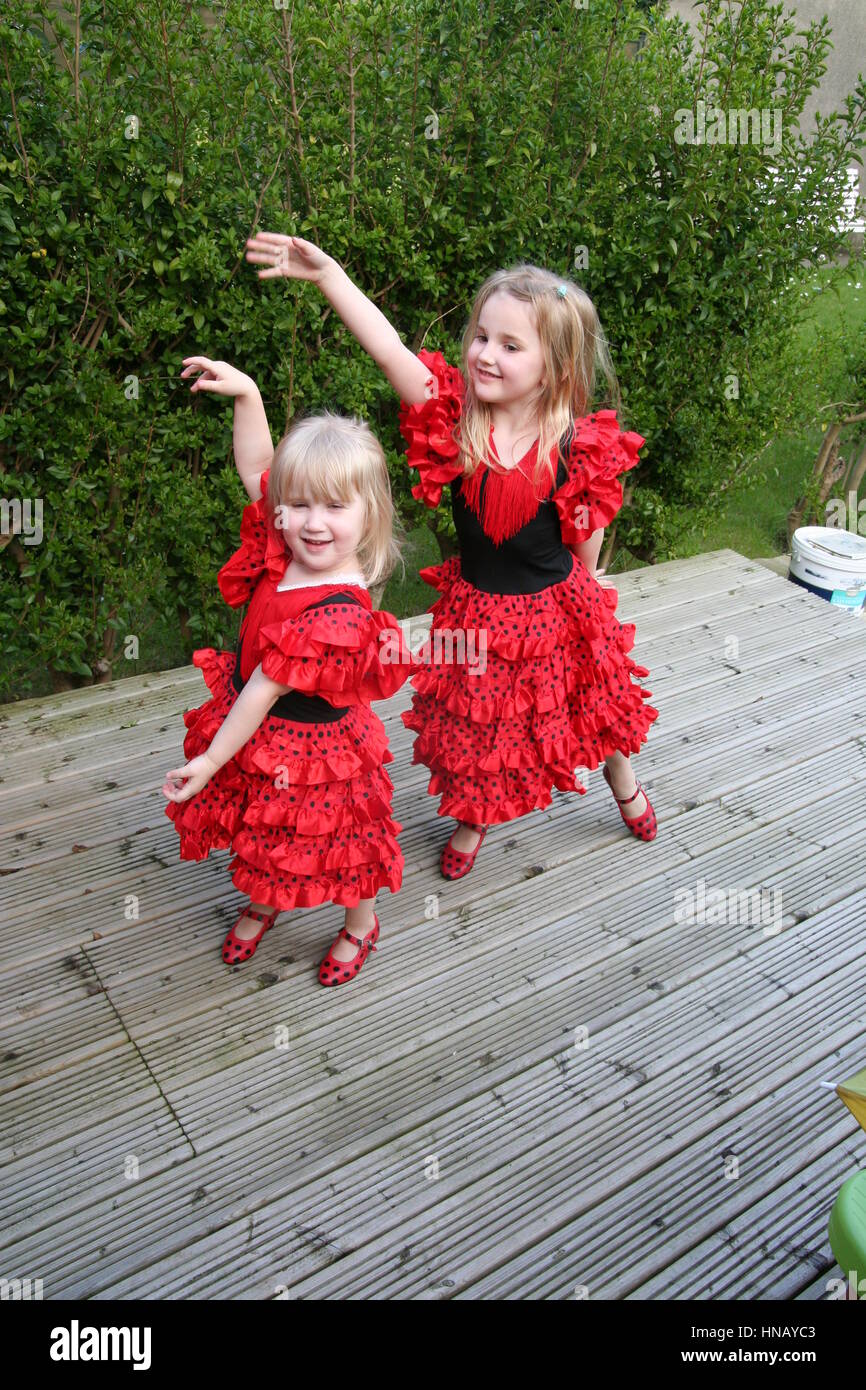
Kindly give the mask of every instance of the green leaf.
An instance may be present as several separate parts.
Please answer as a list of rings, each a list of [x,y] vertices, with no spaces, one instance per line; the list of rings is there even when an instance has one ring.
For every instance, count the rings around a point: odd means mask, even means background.
[[[142,190],[141,199],[143,209],[146,210],[151,206],[156,196],[155,190],[149,187],[147,187]]]

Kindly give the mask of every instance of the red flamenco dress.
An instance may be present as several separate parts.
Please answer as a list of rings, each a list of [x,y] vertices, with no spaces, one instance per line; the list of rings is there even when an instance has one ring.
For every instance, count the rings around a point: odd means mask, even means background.
[[[403,723],[417,733],[412,760],[430,768],[429,794],[441,796],[438,814],[481,825],[506,822],[551,804],[551,790],[586,792],[574,776],[577,768],[595,769],[613,752],[638,753],[659,711],[644,703],[651,694],[632,679],[650,674],[629,657],[636,629],[615,619],[618,593],[602,586],[567,546],[581,543],[614,518],[623,503],[619,474],[637,465],[642,436],[619,430],[614,410],[601,410],[576,421],[556,474],[533,486],[536,445],[509,471],[482,463],[470,480],[463,476],[453,435],[466,392],[461,371],[448,365],[439,351],[418,353],[434,378],[438,394],[421,404],[400,403],[400,430],[408,444],[407,462],[420,470],[412,494],[432,508],[439,505],[444,485],[449,485],[460,554],[421,571],[421,577],[441,593],[434,605],[427,664],[411,678],[415,691]],[[445,663],[455,650],[453,633],[465,633],[456,650],[472,657]],[[435,639],[437,629],[450,630],[451,638]],[[491,464],[498,461],[490,429]]]
[[[374,610],[363,580],[279,589],[292,555],[266,513],[267,471],[261,478],[263,498],[244,507],[240,548],[219,572],[220,593],[233,608],[249,602],[235,653],[204,649],[192,653],[213,697],[199,708],[184,713],[186,759],[205,752],[255,668],[291,690],[279,698],[252,736],[195,797],[165,807],[179,834],[181,859],[205,859],[212,850],[231,849],[235,854],[228,867],[237,888],[254,900],[282,910],[331,902],[352,907],[384,887],[395,893],[401,885],[403,857],[396,837],[402,827],[391,816],[392,782],[383,765],[393,760],[382,723],[368,702],[391,697],[411,671],[411,657],[392,614]]]

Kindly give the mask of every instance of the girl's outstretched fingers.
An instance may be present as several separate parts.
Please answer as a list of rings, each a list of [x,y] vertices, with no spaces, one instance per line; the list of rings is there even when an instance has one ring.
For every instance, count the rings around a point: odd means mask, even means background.
[[[299,237],[267,232],[260,232],[247,240],[246,259],[253,264],[264,265],[270,268],[257,272],[260,279],[282,277],[317,280],[330,258],[314,244]]]

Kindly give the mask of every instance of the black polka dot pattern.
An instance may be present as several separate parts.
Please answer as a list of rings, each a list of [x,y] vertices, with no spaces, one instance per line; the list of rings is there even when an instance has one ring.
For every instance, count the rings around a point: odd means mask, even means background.
[[[391,816],[393,785],[383,765],[393,760],[383,726],[368,702],[392,695],[409,676],[412,662],[393,660],[396,647],[381,640],[388,630],[399,639],[402,631],[392,614],[373,610],[367,589],[350,584],[278,590],[292,555],[267,512],[268,471],[261,476],[262,497],[244,508],[240,547],[218,574],[221,593],[232,607],[250,602],[241,627],[239,688],[260,662],[267,676],[299,693],[282,718],[272,709],[251,737],[194,798],[165,807],[180,836],[180,858],[198,860],[221,848],[234,851],[229,866],[235,885],[253,899],[281,910],[327,902],[353,907],[385,888],[396,893],[402,882],[403,857],[396,837],[402,828]],[[184,714],[186,759],[205,752],[239,694],[233,682],[238,656],[208,648],[193,653],[213,698]],[[303,707],[304,695],[327,700],[329,718]]]
[[[253,899],[283,910],[329,902],[352,907],[384,888],[398,892],[402,879],[403,858],[397,838],[402,827],[391,815],[393,784],[384,765],[393,760],[382,723],[366,705],[354,705],[338,722],[305,724],[268,715],[240,751],[213,776],[203,790],[185,802],[167,804],[166,811],[180,835],[180,858],[199,860],[218,848],[235,851],[229,866],[234,884]],[[213,697],[198,709],[185,712],[184,754],[189,759],[206,750],[237,697],[231,681],[236,656],[207,649],[195,653]]]
[[[421,571],[421,577],[442,594],[432,606],[431,651],[435,654],[435,631],[464,632],[467,651],[473,634],[486,634],[486,671],[464,662],[429,664],[412,676],[415,693],[402,721],[417,733],[412,760],[430,768],[429,794],[440,796],[439,814],[472,823],[503,823],[550,804],[553,790],[585,792],[573,775],[578,766],[593,770],[613,752],[638,753],[658,712],[645,703],[652,693],[635,682],[650,673],[627,656],[634,644],[635,625],[619,623],[613,614],[619,600],[615,590],[603,588],[577,559],[566,579],[536,591],[508,595],[486,592],[463,579],[461,557]],[[567,433],[561,485],[552,491],[562,546],[579,544],[613,519],[623,503],[619,475],[636,466],[642,435],[620,431],[615,411],[606,408],[573,422]],[[408,446],[406,462],[420,473],[412,494],[434,508],[440,502],[443,486],[462,477],[454,431],[466,396],[462,374],[439,353],[421,349],[418,354],[433,379],[428,399],[420,403],[400,402],[400,427]],[[512,554],[519,559],[530,546],[527,524],[512,536]],[[477,568],[477,554],[468,557]]]
[[[533,594],[497,595],[484,593],[461,579],[459,556],[423,573],[443,594],[433,606],[433,629],[486,632],[486,669],[471,675],[468,663],[430,663],[414,674],[412,707],[402,715],[403,723],[417,733],[412,762],[425,764],[433,773],[427,791],[441,797],[439,814],[469,821],[500,824],[551,804],[553,790],[585,792],[573,774],[577,767],[596,768],[611,752],[638,753],[658,712],[644,702],[652,695],[631,678],[649,675],[627,655],[634,643],[634,624],[620,624],[613,615],[618,599],[616,591],[602,588],[579,561],[568,580]]]

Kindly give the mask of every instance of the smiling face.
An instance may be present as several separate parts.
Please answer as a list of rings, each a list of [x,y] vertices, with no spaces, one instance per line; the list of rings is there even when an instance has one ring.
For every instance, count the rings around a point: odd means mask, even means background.
[[[334,571],[348,572],[358,570],[357,550],[362,539],[366,508],[363,497],[355,493],[348,503],[336,498],[318,500],[304,489],[292,492],[283,511],[283,533],[287,544],[292,551],[293,565],[313,576],[320,574],[327,575]]]
[[[540,338],[534,325],[532,306],[504,291],[496,291],[486,300],[480,315],[476,334],[467,352],[467,363],[476,397],[490,404],[511,404],[536,395],[544,376],[544,362]]]

